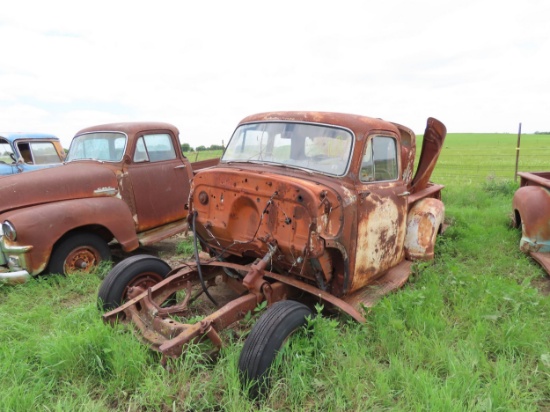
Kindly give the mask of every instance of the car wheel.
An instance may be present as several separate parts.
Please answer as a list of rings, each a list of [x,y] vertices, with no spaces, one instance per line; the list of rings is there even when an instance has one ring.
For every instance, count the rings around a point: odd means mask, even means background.
[[[88,273],[98,266],[99,263],[104,260],[110,260],[111,256],[111,252],[108,245],[100,236],[90,233],[77,233],[68,236],[64,239],[55,247],[51,256],[48,271],[51,273],[57,273],[67,275],[80,271]]]
[[[274,303],[257,321],[246,340],[239,358],[239,370],[243,387],[249,387],[249,397],[255,398],[266,393],[269,388],[268,374],[269,370],[279,351],[290,335],[306,323],[306,317],[313,313],[305,304],[290,300]]]
[[[108,274],[104,279],[99,289],[98,296],[98,302],[99,308],[105,311],[111,310],[119,306],[129,298],[128,294],[131,289],[133,293],[141,293],[166,278],[171,269],[169,265],[161,259],[147,255],[136,255],[128,258],[117,264]]]

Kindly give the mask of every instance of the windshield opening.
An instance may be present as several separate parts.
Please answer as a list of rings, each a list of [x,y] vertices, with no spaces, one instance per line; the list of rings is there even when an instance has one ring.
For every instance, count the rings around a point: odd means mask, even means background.
[[[308,169],[319,172],[335,175],[342,175],[346,172],[350,158],[353,140],[352,134],[347,130],[329,126],[300,123],[280,122],[266,122],[241,125],[236,129],[222,157],[222,162],[261,162]]]
[[[121,161],[125,150],[126,142],[126,134],[115,132],[96,132],[81,135],[74,138],[71,144],[66,161],[68,162],[78,160],[90,159],[94,160],[112,162],[117,162]]]

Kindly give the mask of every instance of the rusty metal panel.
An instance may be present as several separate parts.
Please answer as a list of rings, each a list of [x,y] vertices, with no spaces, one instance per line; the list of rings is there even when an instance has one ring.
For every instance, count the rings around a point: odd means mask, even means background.
[[[444,140],[446,135],[446,127],[439,121],[433,118],[429,118],[423,139],[423,145],[416,173],[411,184],[411,192],[414,193],[423,189],[427,186],[432,173],[436,165],[440,153],[442,149]]]
[[[430,260],[434,258],[434,250],[436,237],[443,225],[445,208],[443,204],[440,200],[432,198],[426,198],[415,203],[408,213],[407,222],[407,229],[405,243],[406,257],[410,260]]]
[[[105,196],[115,196],[118,192],[118,184],[116,175],[113,169],[100,164],[88,163],[80,163],[78,164],[67,164],[53,168],[45,169],[30,173],[7,176],[3,178],[0,187],[0,213],[10,210],[34,205],[71,199],[100,197]]]
[[[525,185],[516,191],[513,200],[513,209],[516,215],[519,215],[519,221],[515,223],[521,223],[522,233],[522,237],[520,243],[520,249],[524,252],[550,252],[550,191],[544,187],[529,185]]]

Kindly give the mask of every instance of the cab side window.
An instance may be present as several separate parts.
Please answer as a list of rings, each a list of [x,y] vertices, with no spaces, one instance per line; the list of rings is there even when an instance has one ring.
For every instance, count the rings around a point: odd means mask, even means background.
[[[138,139],[134,156],[134,162],[143,162],[147,161],[154,162],[168,160],[172,160],[176,158],[176,153],[170,135],[166,134],[152,134],[142,136]]]
[[[381,136],[374,136],[368,141],[363,158],[361,167],[360,178],[362,182],[385,181],[390,181],[398,179],[397,143],[395,139],[391,137]]]
[[[3,139],[0,139],[0,162],[8,164],[12,164],[15,163],[14,159],[15,157],[9,142]]]

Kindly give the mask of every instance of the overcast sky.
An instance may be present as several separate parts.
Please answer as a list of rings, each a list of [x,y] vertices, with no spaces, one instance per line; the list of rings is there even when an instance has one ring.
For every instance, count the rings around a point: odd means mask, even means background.
[[[446,124],[449,132],[517,132],[520,121],[524,133],[550,130],[550,0],[487,0],[281,1],[103,1],[18,0],[0,7],[0,130],[48,132],[58,135],[66,148],[78,129],[107,122],[146,120],[171,122],[180,129],[180,140],[194,146],[226,143],[238,122],[248,114],[276,110],[305,110],[347,112],[382,118],[409,126],[418,134],[423,133],[427,116],[436,117]]]

